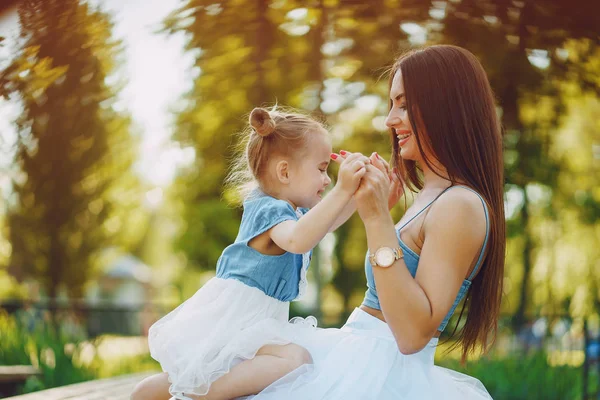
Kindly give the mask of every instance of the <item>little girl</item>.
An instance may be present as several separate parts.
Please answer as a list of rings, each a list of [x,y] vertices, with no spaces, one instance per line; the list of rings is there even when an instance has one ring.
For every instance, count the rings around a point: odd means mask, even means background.
[[[256,188],[245,192],[244,210],[238,235],[234,243],[224,250],[217,264],[217,274],[189,299],[150,328],[149,341],[151,354],[162,366],[164,373],[148,378],[136,387],[131,399],[161,399],[169,397],[167,389],[175,399],[230,399],[259,392],[273,382],[302,365],[311,362],[310,353],[294,343],[294,331],[288,323],[289,302],[301,296],[306,287],[306,274],[312,250],[326,234],[345,222],[355,209],[351,200],[370,161],[367,157],[357,154],[350,155],[340,165],[337,184],[322,201],[322,195],[331,182],[327,172],[332,150],[327,131],[320,123],[302,114],[255,108],[249,116],[250,127],[244,154],[238,165],[243,165]],[[240,183],[239,169],[232,177],[236,183]]]

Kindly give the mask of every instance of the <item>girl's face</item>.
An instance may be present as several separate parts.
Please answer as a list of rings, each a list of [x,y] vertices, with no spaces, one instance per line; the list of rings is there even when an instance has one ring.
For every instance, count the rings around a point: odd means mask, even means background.
[[[407,110],[406,100],[402,76],[400,69],[394,75],[390,91],[390,97],[392,106],[386,119],[385,124],[392,129],[396,136],[400,150],[398,155],[404,160],[422,161],[422,157],[414,134]]]
[[[291,162],[289,180],[286,196],[296,207],[311,208],[321,201],[323,193],[326,188],[331,182],[327,172],[330,161],[330,156],[332,152],[332,146],[326,132],[312,133],[307,143],[308,148],[303,150],[301,155],[297,157]]]

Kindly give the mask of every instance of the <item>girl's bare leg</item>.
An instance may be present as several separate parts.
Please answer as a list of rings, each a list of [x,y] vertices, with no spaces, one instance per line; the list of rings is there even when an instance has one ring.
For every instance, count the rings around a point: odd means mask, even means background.
[[[286,345],[266,345],[261,348],[253,359],[244,361],[232,368],[230,372],[213,382],[207,395],[200,396],[185,394],[189,398],[200,400],[228,400],[247,395],[256,394],[277,380],[304,364],[308,364],[312,362],[311,356],[306,349],[294,344]],[[132,400],[170,400],[169,390],[170,384],[166,373],[161,373],[145,379],[137,385],[131,397]]]
[[[274,382],[302,365],[312,363],[312,358],[307,350],[294,344],[286,345],[264,345],[257,353],[256,357],[241,363],[232,368],[230,372],[213,382],[207,395],[201,396],[188,395],[191,399],[214,400],[228,400],[247,395],[256,394]]]
[[[170,383],[168,380],[168,375],[165,373],[159,373],[146,378],[137,384],[130,398],[132,400],[168,400],[172,397],[169,392]]]

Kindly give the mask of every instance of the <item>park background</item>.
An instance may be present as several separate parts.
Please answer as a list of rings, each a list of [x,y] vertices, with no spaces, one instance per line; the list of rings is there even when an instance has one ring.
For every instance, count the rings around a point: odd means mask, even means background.
[[[32,365],[42,372],[19,385],[18,392],[29,392],[72,383],[160,368],[149,356],[145,336],[151,323],[194,293],[212,276],[220,252],[235,239],[242,210],[231,203],[232,194],[224,191],[223,182],[235,152],[235,135],[245,127],[248,113],[254,106],[280,104],[301,108],[326,121],[336,149],[378,153],[389,159],[389,135],[383,123],[388,110],[386,68],[405,49],[438,43],[461,45],[479,57],[490,77],[504,129],[505,203],[508,230],[504,294],[498,340],[489,354],[459,366],[457,352],[437,351],[438,363],[480,378],[495,399],[595,399],[599,390],[600,270],[600,2],[583,0],[368,0],[184,0],[1,0],[0,11],[0,365]],[[357,215],[321,243],[312,260],[307,297],[291,306],[293,315],[315,315],[323,326],[338,326],[361,301],[366,287],[364,275],[365,234]],[[405,206],[402,201],[392,212],[399,219]]]

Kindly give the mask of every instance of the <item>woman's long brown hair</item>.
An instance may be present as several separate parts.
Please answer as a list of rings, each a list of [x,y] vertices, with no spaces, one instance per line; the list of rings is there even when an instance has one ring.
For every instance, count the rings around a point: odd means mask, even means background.
[[[459,47],[446,45],[437,45],[403,54],[392,66],[390,76],[390,87],[395,74],[401,70],[408,113],[419,149],[424,161],[432,170],[437,171],[423,151],[424,145],[446,169],[451,182],[464,182],[483,197],[488,206],[490,221],[490,233],[483,263],[471,286],[463,307],[467,307],[467,317],[459,337],[463,361],[480,346],[485,352],[495,340],[502,293],[505,257],[505,224],[503,194],[503,174],[502,133],[495,107],[495,99],[486,74],[481,64],[473,54]],[[412,190],[421,189],[423,185],[415,161],[400,159],[397,138],[392,129],[392,162]]]

